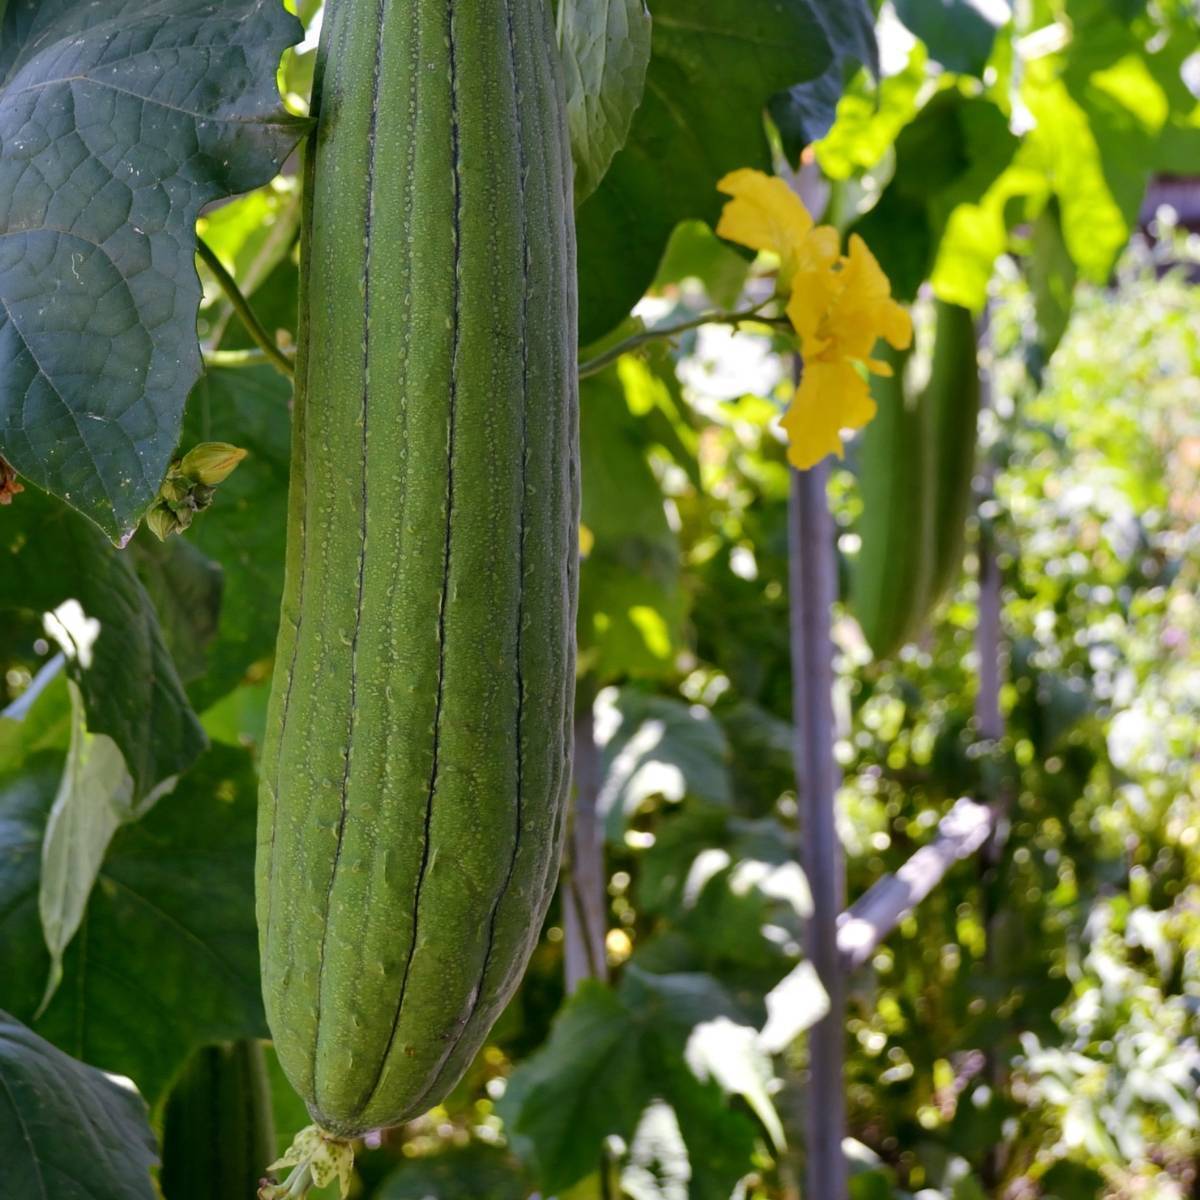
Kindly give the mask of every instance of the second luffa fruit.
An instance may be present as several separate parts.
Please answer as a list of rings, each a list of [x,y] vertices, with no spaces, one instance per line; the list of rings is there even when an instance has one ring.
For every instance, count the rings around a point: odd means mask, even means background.
[[[320,123],[309,148],[287,577],[263,772],[257,895],[265,1000],[279,1061],[321,1127],[343,1137],[404,1120],[438,1103],[468,1065],[523,973],[555,883],[569,773],[577,564],[577,364],[571,164],[549,0],[332,0],[327,5],[315,85]]]

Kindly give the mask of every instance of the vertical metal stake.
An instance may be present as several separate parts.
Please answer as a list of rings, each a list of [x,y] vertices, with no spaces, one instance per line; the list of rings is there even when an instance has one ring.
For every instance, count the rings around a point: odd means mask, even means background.
[[[583,979],[607,980],[607,970],[605,946],[607,903],[603,833],[596,808],[600,785],[600,762],[594,734],[593,689],[589,684],[581,684],[578,689],[574,729],[574,795],[562,893],[564,929],[565,981],[568,994],[573,994]]]
[[[814,912],[808,926],[807,952],[830,998],[829,1014],[809,1031],[810,1072],[806,1119],[807,1147],[807,1200],[847,1200],[848,1172],[842,1145],[846,1126],[844,1087],[845,986],[838,953],[837,920],[845,904],[845,868],[835,821],[835,799],[841,776],[834,755],[832,607],[837,594],[837,567],[834,523],[826,495],[829,473],[827,461],[805,472],[793,471],[790,504],[789,559],[794,722],[794,753],[800,809],[800,858],[813,894]]]

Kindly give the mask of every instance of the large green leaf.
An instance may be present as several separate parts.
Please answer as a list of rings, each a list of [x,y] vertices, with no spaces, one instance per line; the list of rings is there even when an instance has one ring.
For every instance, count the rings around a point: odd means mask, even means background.
[[[853,227],[869,244],[892,283],[893,293],[902,300],[912,300],[933,267],[947,223],[960,205],[980,200],[1012,160],[1018,143],[1003,112],[989,99],[967,95],[951,86],[938,92],[896,139],[896,172],[877,205]]]
[[[644,0],[562,0],[558,12],[558,38],[565,70],[567,94],[567,112],[575,170],[575,201],[578,206],[599,185],[613,158],[623,146],[643,94],[651,50],[651,19]]]
[[[22,475],[66,500],[97,523],[114,540],[126,537],[156,493],[177,441],[184,404],[202,366],[194,327],[201,292],[194,262],[194,224],[204,203],[251,189],[271,178],[307,125],[282,110],[274,76],[282,50],[301,36],[299,23],[271,0],[16,0],[7,7],[0,33],[0,451]]]
[[[661,489],[646,457],[653,440],[649,421],[631,413],[621,364],[583,381],[581,401],[582,521],[585,527],[578,626],[581,665],[604,681],[628,676],[657,677],[671,672],[681,639],[684,610],[679,543],[666,518]],[[631,363],[628,370],[640,375],[645,369],[642,363]]]
[[[525,1200],[527,1190],[514,1162],[502,1150],[477,1143],[412,1160],[391,1173],[372,1195],[374,1200],[504,1200]]]
[[[715,223],[722,203],[714,185],[728,171],[747,166],[770,170],[771,160],[762,119],[763,108],[775,92],[822,76],[835,59],[833,14],[843,8],[862,10],[862,0],[712,0],[699,8],[693,0],[652,0],[653,48],[645,94],[624,147],[614,160],[602,184],[580,208],[578,218],[582,342],[594,342],[623,320],[651,281],[675,224],[692,217]]]
[[[602,754],[601,785],[597,803],[609,840],[620,844],[629,820],[655,798],[676,804],[689,795],[710,805],[727,806],[731,801],[728,765],[729,750],[722,730],[707,708],[629,688],[604,690],[596,701],[596,740]]]
[[[1002,0],[992,0],[988,3],[977,0],[896,0],[896,10],[902,22],[926,44],[932,57],[948,70],[981,77],[988,62],[999,29],[1010,17],[1007,4]]]
[[[154,606],[168,648],[182,683],[189,684],[205,675],[208,666],[206,650],[215,637],[221,613],[224,582],[221,568],[186,539],[173,536],[162,542],[144,527],[129,545],[138,575]]]
[[[1135,227],[1149,180],[1155,172],[1188,173],[1200,158],[1200,106],[1183,81],[1183,66],[1197,44],[1194,18],[1175,30],[1160,28],[1101,0],[1071,0],[1072,36],[1064,49],[1025,64],[1020,97],[1033,122],[1012,162],[977,198],[966,197],[948,221],[932,275],[934,290],[941,298],[977,309],[982,305],[994,260],[1005,250],[1011,225],[1036,219],[1052,196],[1056,198],[1064,245],[1084,278],[1106,280]]]
[[[586,980],[556,1019],[548,1042],[518,1069],[510,1081],[499,1109],[516,1152],[533,1165],[546,1192],[555,1192],[587,1176],[597,1168],[605,1139],[611,1136],[630,1137],[650,1093],[632,1014],[612,991],[596,981]]]
[[[789,834],[774,820],[746,821],[726,811],[694,808],[657,823],[654,846],[646,851],[638,874],[638,910],[668,920],[672,930],[690,937],[698,960],[710,971],[733,966],[785,971],[794,963],[803,934],[803,922],[811,913],[811,896],[804,876],[795,858]]]
[[[118,746],[105,735],[87,732],[86,712],[77,684],[68,679],[71,714],[70,742],[62,776],[47,822],[43,843],[39,893],[39,910],[44,937],[52,959],[44,1006],[61,980],[63,951],[78,930],[104,856],[115,832],[122,825],[140,819],[174,783],[170,780],[135,804],[133,800],[133,784]]]
[[[768,1065],[745,1014],[717,981],[703,974],[654,975],[631,962],[615,992],[594,981],[585,982],[557,1017],[549,1041],[516,1071],[498,1108],[515,1151],[533,1167],[545,1192],[560,1192],[596,1170],[606,1138],[614,1135],[634,1144],[630,1178],[635,1195],[649,1196],[666,1154],[674,1159],[667,1173],[691,1178],[691,1195],[714,1199],[731,1196],[741,1178],[750,1172],[757,1135],[754,1122],[728,1105],[728,1096],[741,1095],[778,1138],[778,1119],[766,1093]],[[677,1115],[685,1150],[674,1135],[663,1106]]]
[[[157,1194],[149,1170],[157,1161],[155,1140],[148,1123],[145,1105],[133,1090],[66,1056],[6,1013],[0,1011],[0,1113],[0,1155],[5,1196],[33,1200],[154,1200]]]
[[[216,637],[207,650],[208,673],[190,684],[188,694],[201,712],[238,684],[250,666],[271,656],[274,645],[283,583],[290,432],[289,412],[290,384],[270,367],[252,368],[212,369],[200,380],[189,401],[184,428],[186,445],[212,440],[232,442],[249,452],[247,457],[219,489],[212,507],[187,530],[186,541],[222,567],[224,582],[223,600]]]
[[[66,953],[62,985],[43,1015],[31,1024],[38,1033],[80,1060],[133,1079],[153,1106],[192,1050],[211,1041],[264,1035],[253,908],[253,869],[256,779],[247,752],[217,745],[146,818],[116,834],[98,877],[80,929]],[[0,958],[6,966],[0,978],[0,1004],[27,1020],[38,1006],[49,963],[37,919],[38,880],[44,827],[61,762],[53,756],[31,762],[24,772],[0,782]]]
[[[162,781],[185,770],[205,747],[205,737],[185,695],[150,600],[137,575],[131,554],[116,550],[91,523],[46,495],[28,488],[0,519],[0,610],[53,614],[46,623],[68,655],[68,670],[80,688],[86,706],[88,731],[109,736],[121,751],[134,784],[134,799],[138,801]]]
[[[866,68],[866,73],[878,74],[877,52],[871,10],[867,3],[834,3],[820,6],[819,14],[826,26],[833,52],[832,62],[818,78],[797,84],[775,96],[770,103],[770,113],[778,129],[789,161],[795,164],[804,148],[827,134],[835,119],[848,75],[855,66]]]

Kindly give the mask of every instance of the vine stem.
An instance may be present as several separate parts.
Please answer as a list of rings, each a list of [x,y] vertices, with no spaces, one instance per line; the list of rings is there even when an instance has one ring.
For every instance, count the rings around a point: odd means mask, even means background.
[[[737,326],[745,322],[755,321],[770,325],[787,325],[786,318],[762,317],[762,310],[771,300],[767,300],[752,308],[735,312],[711,311],[677,324],[650,328],[627,338],[580,365],[579,378],[584,379],[596,374],[612,364],[625,354],[653,341],[670,338],[710,324],[719,324]]]
[[[230,368],[249,367],[272,363],[272,359],[265,353],[258,349],[242,349],[240,350],[209,350],[204,353],[204,361],[207,366]]]
[[[236,282],[214,251],[202,238],[197,238],[197,254],[212,273],[247,331],[268,362],[288,378],[294,378],[294,365],[292,359],[278,345],[263,326]],[[210,353],[207,360],[214,361],[214,356]],[[243,361],[236,365],[245,365]]]

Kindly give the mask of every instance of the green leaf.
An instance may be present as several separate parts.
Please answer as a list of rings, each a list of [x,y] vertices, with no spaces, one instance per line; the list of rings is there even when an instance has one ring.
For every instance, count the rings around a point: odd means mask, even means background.
[[[651,19],[644,0],[561,0],[558,10],[558,40],[563,59],[567,97],[567,116],[575,168],[575,202],[578,206],[601,182],[614,156],[623,147],[642,97],[651,53]]]
[[[107,848],[120,825],[140,819],[175,782],[174,778],[166,780],[135,804],[133,797],[133,784],[118,746],[107,736],[88,733],[83,699],[75,682],[68,679],[71,713],[70,743],[62,776],[47,820],[39,882],[39,911],[44,938],[51,957],[49,979],[39,1012],[47,1005],[62,978],[62,953],[77,932]]]
[[[917,110],[918,96],[928,76],[927,55],[921,43],[914,43],[904,69],[880,81],[877,89],[872,92],[865,71],[845,91],[837,105],[835,121],[827,133],[815,146],[816,158],[825,174],[837,180],[848,179],[856,170],[861,171],[875,167],[894,144],[899,133],[913,118]]]
[[[751,264],[721,239],[702,221],[683,221],[674,229],[653,282],[653,290],[658,291],[696,279],[704,286],[708,299],[717,308],[732,309],[740,296]]]
[[[835,56],[826,22],[841,0],[713,0],[699,9],[693,0],[652,0],[653,50],[644,95],[624,148],[617,154],[602,184],[581,206],[578,213],[581,343],[595,342],[624,319],[650,283],[674,226],[689,217],[715,224],[723,201],[714,186],[724,174],[741,166],[770,170],[771,160],[762,120],[762,110],[773,94],[796,83],[817,78],[828,69]],[[856,8],[863,0],[844,0]]]
[[[205,675],[208,668],[206,651],[216,634],[221,614],[224,580],[220,566],[203,554],[187,539],[176,537],[161,541],[143,528],[129,546],[140,580],[152,602],[173,661],[182,682],[189,684]]]
[[[0,712],[0,774],[5,774],[21,766],[31,757],[47,749],[65,752],[69,744],[72,721],[64,656],[57,654],[42,664],[30,685],[14,702]]]
[[[134,1090],[66,1056],[6,1013],[0,1011],[0,1094],[8,1111],[0,1125],[0,1154],[6,1196],[50,1200],[86,1200],[90,1197],[129,1200],[154,1200],[157,1195],[149,1170],[157,1163],[155,1140],[149,1126],[145,1105]]]
[[[224,579],[223,603],[216,638],[207,649],[208,672],[190,685],[189,693],[198,710],[203,711],[239,684],[249,667],[272,656],[283,584],[290,435],[289,404],[291,393],[289,382],[270,367],[212,369],[205,374],[190,397],[184,428],[187,444],[218,438],[232,440],[250,453],[221,486],[211,508],[190,526],[185,540],[222,567]]]
[[[1027,267],[1034,298],[1037,329],[1037,347],[1040,359],[1039,368],[1048,363],[1066,331],[1074,302],[1074,292],[1078,273],[1064,240],[1058,206],[1053,201],[1041,213],[1034,224]]]
[[[524,1200],[527,1190],[514,1162],[501,1149],[472,1143],[462,1148],[451,1148],[442,1152],[408,1161],[385,1178],[378,1190],[372,1193],[373,1200],[501,1200]]]
[[[621,843],[628,821],[655,798],[676,804],[688,795],[711,805],[727,806],[732,802],[727,764],[728,750],[723,731],[707,709],[632,688],[602,690],[596,701],[596,742],[601,751],[601,786],[596,804],[611,842]]]
[[[626,967],[619,993],[643,1025],[643,1052],[657,1092],[675,1109],[687,1148],[692,1176],[691,1196],[720,1200],[733,1194],[739,1181],[751,1170],[757,1138],[754,1124],[743,1113],[729,1108],[728,1096],[742,1095],[778,1145],[783,1142],[779,1119],[765,1090],[770,1065],[756,1045],[754,1031],[744,1012],[719,982],[703,973],[655,974],[641,969],[635,960]]]
[[[897,137],[895,174],[876,206],[852,228],[868,242],[891,281],[893,293],[901,300],[910,301],[934,267],[946,226],[960,205],[978,202],[1009,165],[1018,145],[1004,113],[990,100],[965,95],[955,88],[943,88]]]
[[[879,69],[872,10],[867,4],[855,1],[820,5],[819,12],[833,50],[833,58],[826,70],[816,79],[795,85],[772,98],[769,110],[781,137],[785,154],[790,164],[796,165],[804,148],[825,136],[833,125],[848,76],[855,66],[865,68],[864,74],[878,75]]]
[[[662,1116],[661,1103],[675,1111],[687,1145],[687,1164],[675,1160],[672,1170],[677,1180],[687,1171],[694,1185],[688,1195],[727,1200],[739,1180],[751,1170],[757,1132],[753,1121],[729,1107],[728,1096],[737,1093],[760,1108],[776,1134],[779,1121],[764,1091],[765,1058],[753,1045],[753,1030],[719,982],[703,974],[654,975],[630,963],[616,992],[594,981],[586,981],[557,1017],[548,1043],[514,1071],[498,1109],[516,1153],[534,1167],[544,1193],[560,1192],[594,1172],[607,1137],[643,1138],[633,1160],[633,1178],[651,1197],[656,1152],[646,1144],[648,1118],[663,1135],[664,1124],[646,1111]],[[725,1031],[734,1027],[747,1030],[730,1038]]]
[[[949,71],[981,77],[990,57],[998,31],[1012,17],[1006,0],[896,0],[896,12],[906,27],[926,44],[932,57]]]
[[[92,524],[45,495],[29,488],[5,514],[0,536],[0,610],[22,611],[45,617],[47,631],[67,654],[69,675],[80,687],[87,711],[88,731],[109,736],[119,748],[134,782],[134,801],[140,800],[165,779],[182,773],[203,750],[206,739],[183,691],[152,604],[136,573],[131,555],[115,550]]]
[[[178,785],[175,793],[141,821],[117,832],[102,866],[79,931],[64,957],[64,980],[44,1015],[32,1023],[37,1032],[70,1054],[103,1069],[132,1077],[153,1106],[192,1050],[213,1041],[266,1035],[261,1006],[253,900],[256,780],[247,752],[216,745]],[[62,761],[53,756],[31,762],[23,773],[0,781],[0,934],[0,1003],[24,1020],[36,1009],[49,961],[38,926],[37,900],[41,844]]]
[[[497,1108],[518,1154],[535,1166],[544,1191],[553,1194],[595,1171],[605,1139],[613,1135],[628,1139],[633,1133],[642,1109],[651,1096],[651,1083],[646,1077],[632,1015],[613,992],[598,982],[585,981],[555,1020],[548,1042],[515,1071]]]
[[[1143,38],[1112,5],[1080,2],[1072,6],[1073,36],[1064,54],[1049,55],[1026,64],[1020,97],[1034,121],[1014,159],[979,198],[962,204],[950,217],[932,275],[933,288],[940,298],[977,309],[982,305],[995,258],[1006,249],[1008,228],[1016,221],[1036,219],[1052,195],[1057,198],[1064,245],[1082,275],[1098,282],[1107,279],[1137,220],[1148,182],[1154,171],[1187,172],[1200,154],[1200,108],[1182,80],[1182,64],[1195,48],[1195,23],[1185,23],[1185,32]]]
[[[621,364],[583,381],[581,392],[581,452],[584,487],[582,514],[584,536],[578,633],[581,665],[604,681],[627,676],[656,677],[671,673],[681,637],[684,614],[679,541],[667,522],[661,489],[646,457],[652,442],[650,422],[631,413]],[[644,368],[633,363],[632,371],[638,375]]]
[[[769,1018],[759,1035],[758,1043],[763,1050],[772,1054],[783,1053],[800,1034],[810,1028],[826,1015],[829,1009],[829,997],[812,963],[807,961],[799,964],[767,994],[765,1001]]]
[[[664,1090],[668,1093],[682,1129],[692,1171],[688,1200],[726,1200],[743,1194],[742,1182],[762,1157],[757,1153],[759,1140],[757,1127],[749,1115],[730,1107],[717,1084],[699,1085],[686,1066],[679,1061],[668,1061],[662,1076]]]
[[[300,37],[300,25],[274,0],[79,0],[22,1],[7,10],[0,31],[0,392],[0,451],[23,476],[66,500],[116,540],[126,538],[154,497],[177,442],[184,404],[202,366],[194,327],[201,292],[193,259],[195,221],[205,203],[259,186],[273,175],[308,124],[282,111],[274,75],[282,50]]]

